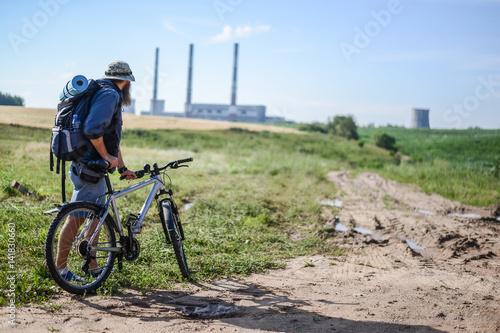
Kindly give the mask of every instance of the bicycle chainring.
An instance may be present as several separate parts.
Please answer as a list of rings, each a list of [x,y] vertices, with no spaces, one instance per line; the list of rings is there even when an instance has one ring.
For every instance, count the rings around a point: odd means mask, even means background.
[[[125,238],[124,236],[123,248],[124,252],[123,254],[124,258],[128,261],[134,261],[139,257],[140,251],[140,245],[139,241],[135,238],[132,239],[132,247],[130,247],[130,243],[129,238],[127,235]]]

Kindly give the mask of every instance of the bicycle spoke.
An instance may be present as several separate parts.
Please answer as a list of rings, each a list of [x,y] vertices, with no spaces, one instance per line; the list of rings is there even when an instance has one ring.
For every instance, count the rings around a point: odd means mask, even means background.
[[[45,251],[47,266],[55,281],[64,289],[73,293],[80,294],[96,290],[108,276],[111,271],[116,254],[109,252],[90,252],[92,259],[88,260],[89,256],[87,252],[89,244],[88,234],[96,232],[91,229],[96,227],[98,206],[88,203],[75,203],[68,205],[56,216],[52,222],[47,235]],[[95,246],[116,247],[114,232],[109,221],[107,219],[102,228],[98,231],[99,239]],[[102,268],[104,273],[92,274],[91,270],[98,267]],[[82,270],[86,263],[90,271]]]

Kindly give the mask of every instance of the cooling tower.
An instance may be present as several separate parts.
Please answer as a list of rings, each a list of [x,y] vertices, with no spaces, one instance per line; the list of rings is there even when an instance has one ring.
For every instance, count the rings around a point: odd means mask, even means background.
[[[429,123],[429,109],[427,109],[413,108],[412,113],[411,128],[430,128]]]

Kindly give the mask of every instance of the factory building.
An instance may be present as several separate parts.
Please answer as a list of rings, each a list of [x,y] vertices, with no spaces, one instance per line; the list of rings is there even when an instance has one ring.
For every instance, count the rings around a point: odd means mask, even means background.
[[[142,111],[142,115],[168,116],[173,117],[181,117],[202,119],[224,121],[251,122],[265,122],[269,119],[266,116],[266,106],[262,105],[239,105],[236,103],[237,95],[237,77],[239,44],[234,44],[234,60],[230,104],[192,103],[193,62],[194,45],[190,43],[189,48],[188,75],[187,82],[187,92],[184,112],[164,112],[165,100],[157,100],[157,86],[158,58],[159,48],[156,49],[154,86],[153,97],[149,111]],[[283,120],[285,118],[278,117],[272,117],[272,121]]]
[[[266,107],[258,105],[238,105],[234,106],[222,104],[200,104],[195,104],[187,105],[186,113],[186,117],[193,118],[226,121],[255,122],[266,122]]]
[[[188,118],[193,118],[226,121],[251,122],[266,122],[266,107],[262,105],[237,105],[236,101],[237,97],[237,81],[238,59],[239,44],[235,43],[234,46],[234,54],[233,71],[231,93],[231,100],[229,105],[223,104],[195,103],[191,103],[192,91],[193,65],[193,44],[190,44],[189,52],[188,75],[187,92],[184,115]]]

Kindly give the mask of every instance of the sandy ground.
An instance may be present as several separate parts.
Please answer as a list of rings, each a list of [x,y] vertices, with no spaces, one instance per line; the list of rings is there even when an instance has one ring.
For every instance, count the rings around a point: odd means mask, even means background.
[[[325,229],[317,235],[329,242],[336,242],[346,250],[342,256],[316,256],[289,260],[285,269],[237,279],[224,279],[209,283],[195,283],[177,286],[174,291],[154,290],[145,294],[128,288],[122,295],[110,297],[90,296],[82,298],[63,293],[51,305],[41,306],[28,305],[17,310],[15,328],[8,325],[6,308],[1,309],[0,331],[27,332],[331,332],[500,332],[500,225],[498,208],[480,208],[468,207],[435,195],[427,195],[414,186],[408,186],[384,179],[374,173],[363,173],[354,178],[343,172],[332,172],[327,177],[341,189],[329,198],[318,198],[324,205]],[[339,221],[331,214],[334,206],[340,206]]]
[[[240,128],[252,131],[262,131],[294,133],[304,134],[304,132],[289,128],[248,123],[243,123],[186,118],[151,116],[140,116],[123,113],[123,123],[124,129],[177,129],[200,130],[220,130],[232,128]],[[15,106],[0,106],[0,123],[13,124],[20,124],[33,127],[51,129],[54,124],[55,109],[34,108],[30,108]]]

